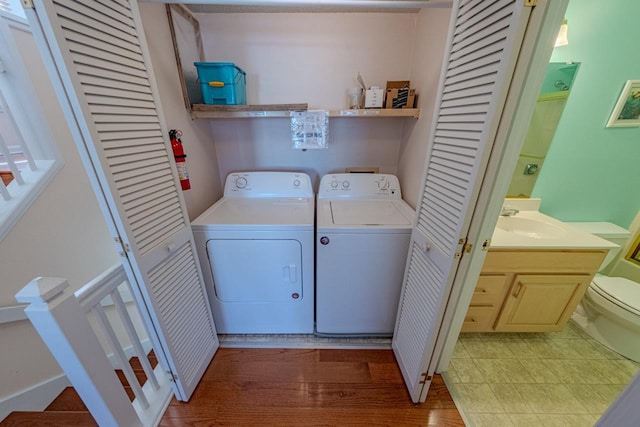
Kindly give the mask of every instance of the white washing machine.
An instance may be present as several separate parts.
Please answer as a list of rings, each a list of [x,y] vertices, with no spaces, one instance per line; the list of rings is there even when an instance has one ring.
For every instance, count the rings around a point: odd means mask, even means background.
[[[401,197],[399,182],[395,176],[384,174],[332,174],[323,177],[319,186],[317,204],[316,253],[316,333],[320,335],[379,335],[384,336],[393,334],[397,310],[415,212]]]
[[[226,180],[223,197],[195,220],[192,227],[214,317],[218,332],[231,334],[314,333],[314,225],[315,203],[313,189],[309,176],[303,173],[277,172],[244,172],[229,174]]]

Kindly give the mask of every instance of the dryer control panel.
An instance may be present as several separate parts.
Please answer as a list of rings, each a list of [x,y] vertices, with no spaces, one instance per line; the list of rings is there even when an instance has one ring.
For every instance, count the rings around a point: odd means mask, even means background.
[[[321,180],[318,192],[318,198],[351,198],[374,199],[401,199],[401,192],[399,182],[396,176],[388,174],[370,174],[348,173],[324,175]]]
[[[310,178],[306,173],[290,172],[236,172],[228,175],[225,182],[224,197],[289,197],[312,198],[314,195]]]

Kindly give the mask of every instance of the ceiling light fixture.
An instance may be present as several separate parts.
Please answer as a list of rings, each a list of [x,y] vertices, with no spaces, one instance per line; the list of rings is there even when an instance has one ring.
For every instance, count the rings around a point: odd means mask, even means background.
[[[555,47],[568,45],[568,26],[567,19],[564,19],[561,26],[560,27],[557,38],[555,43]]]

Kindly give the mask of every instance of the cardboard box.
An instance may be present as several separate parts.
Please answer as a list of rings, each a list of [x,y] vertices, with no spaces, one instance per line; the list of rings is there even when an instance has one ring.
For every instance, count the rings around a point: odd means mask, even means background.
[[[386,95],[385,108],[389,109],[406,108],[414,108],[415,98],[415,89],[410,89],[410,81],[387,81],[386,90]]]
[[[373,86],[365,92],[365,103],[364,108],[382,108],[383,106],[384,94],[384,90],[378,87]]]

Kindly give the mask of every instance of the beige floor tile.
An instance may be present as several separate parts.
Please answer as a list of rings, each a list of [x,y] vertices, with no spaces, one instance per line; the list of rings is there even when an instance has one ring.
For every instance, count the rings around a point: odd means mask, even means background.
[[[561,331],[553,332],[549,332],[543,333],[544,338],[549,339],[577,339],[584,338],[584,334],[582,334],[574,328],[570,327],[566,327]]]
[[[448,371],[453,374],[456,375],[460,383],[487,383],[486,379],[478,369],[477,365],[474,363],[473,359],[452,359],[450,363]]]
[[[597,417],[590,415],[538,415],[542,426],[547,427],[593,427],[597,420]]]
[[[613,384],[612,379],[598,367],[600,360],[583,360],[577,360],[563,361],[566,370],[572,373],[572,377],[577,379],[571,383],[594,384]],[[603,360],[601,361],[607,366],[609,361]]]
[[[576,347],[576,342],[585,341],[580,339],[548,339],[547,342],[551,348],[552,354],[555,356],[551,358],[564,359],[583,359],[584,357],[580,353]]]
[[[535,381],[525,366],[529,362],[525,359],[497,359],[497,362],[503,371],[507,373],[509,381],[509,383],[534,383]]]
[[[542,424],[537,414],[509,414],[509,418],[515,427],[538,427]]]
[[[465,334],[461,336],[447,373],[453,382],[458,402],[472,421],[479,426],[559,426],[566,427],[592,426],[613,401],[640,368],[640,364],[628,360],[590,338],[572,320],[564,331],[556,333],[508,334]]]
[[[490,387],[496,397],[502,406],[505,412],[509,414],[518,413],[531,413],[533,412],[529,406],[517,390],[513,384],[490,384]]]
[[[463,343],[465,348],[469,354],[473,354],[473,358],[481,358],[485,359],[494,358],[516,358],[515,354],[510,349],[505,341],[494,338],[488,338],[490,339],[476,340],[465,340]]]
[[[538,341],[543,341],[538,339],[533,340],[521,339],[520,341],[516,340],[511,341],[505,343],[509,350],[514,354],[516,358],[521,359],[536,359],[541,357],[539,353],[537,353],[532,343]]]
[[[598,349],[596,345],[591,342],[593,340],[581,339],[571,340],[570,346],[579,354],[579,358],[584,359],[607,359]]]
[[[532,339],[527,342],[531,348],[531,351],[536,354],[538,358],[545,359],[549,359],[558,358],[557,351],[544,339]]]
[[[587,410],[582,405],[571,393],[567,387],[561,384],[514,384],[515,388],[527,403],[534,413],[539,414],[588,414]]]
[[[463,343],[460,341],[458,341],[455,347],[452,355],[452,359],[458,359],[462,358],[467,359],[471,357],[464,347]]]
[[[492,391],[488,384],[465,384],[461,383],[456,385],[456,394],[460,399],[465,411],[469,413],[504,413],[504,409]]]
[[[471,420],[476,427],[514,427],[514,425],[507,414],[494,414],[478,413],[470,414]]]
[[[483,382],[492,384],[493,383],[510,383],[510,378],[508,372],[503,370],[500,364],[501,360],[510,360],[508,359],[473,359],[473,361],[477,367],[479,371],[484,378]]]
[[[610,362],[619,370],[619,372],[624,376],[622,377],[623,381],[619,384],[627,384],[630,380],[639,370],[637,364],[632,361],[628,360],[614,360]]]
[[[561,363],[563,361],[555,359],[531,359],[529,360],[522,360],[522,363],[530,377],[533,379],[532,383],[543,384],[557,384],[562,382],[564,371]]]
[[[597,353],[600,353],[602,359],[615,360],[626,360],[626,358],[618,353],[609,348],[595,340],[591,338],[588,341],[593,345]]]
[[[601,359],[587,361],[591,364],[593,370],[592,374],[598,381],[594,384],[627,384],[632,375],[625,370],[622,366],[629,366],[622,363],[618,364],[614,361]]]
[[[577,384],[570,384],[566,386],[572,394],[585,408],[588,414],[600,416],[609,407],[619,392],[613,385],[599,385]]]

